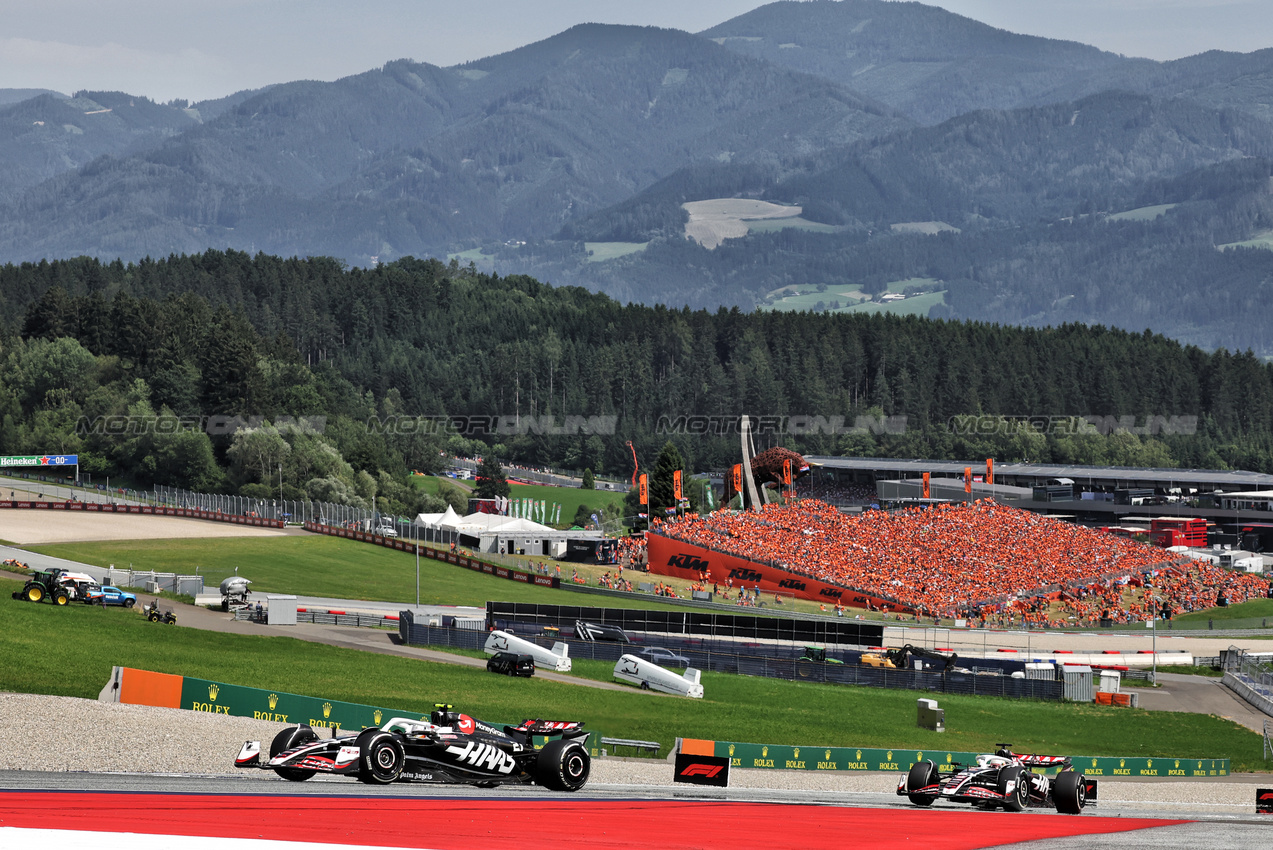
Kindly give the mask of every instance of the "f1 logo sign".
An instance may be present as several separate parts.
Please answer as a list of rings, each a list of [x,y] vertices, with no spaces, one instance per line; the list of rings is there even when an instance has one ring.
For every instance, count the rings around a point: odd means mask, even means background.
[[[1256,794],[1256,809],[1257,813],[1266,814],[1273,814],[1273,789],[1263,788],[1258,788]]]
[[[708,765],[699,763],[695,763],[688,766],[685,770],[681,771],[680,775],[685,777],[698,776],[709,778],[715,777],[723,768],[718,765]]]
[[[730,762],[730,758],[676,753],[674,781],[727,788]]]

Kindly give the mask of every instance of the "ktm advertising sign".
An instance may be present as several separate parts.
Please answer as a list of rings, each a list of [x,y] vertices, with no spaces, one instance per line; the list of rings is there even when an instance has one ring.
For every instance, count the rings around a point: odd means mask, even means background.
[[[676,754],[674,781],[679,782],[720,787],[728,787],[730,758],[689,754],[681,752]]]
[[[779,592],[820,602],[842,602],[861,608],[889,606],[892,612],[914,613],[912,609],[895,601],[848,588],[826,583],[807,575],[791,572],[769,564],[757,562],[669,538],[657,533],[648,533],[647,538],[649,571],[654,574],[723,584],[729,581],[771,593]]]

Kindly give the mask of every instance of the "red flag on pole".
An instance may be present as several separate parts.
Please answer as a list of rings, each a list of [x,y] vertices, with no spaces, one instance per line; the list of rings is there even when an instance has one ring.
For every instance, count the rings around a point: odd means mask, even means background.
[[[966,467],[964,472],[965,486],[965,490],[966,494],[972,494],[972,480],[971,467]]]
[[[927,499],[931,498],[930,491],[930,473],[925,471],[922,475],[922,498]]]
[[[648,474],[640,474],[638,482],[639,496],[639,504],[644,505],[649,505],[648,494]]]
[[[994,484],[994,462],[993,458],[986,458],[986,482],[989,486]]]
[[[682,470],[675,470],[673,473],[673,480],[674,498],[678,503],[683,499],[682,482]]]

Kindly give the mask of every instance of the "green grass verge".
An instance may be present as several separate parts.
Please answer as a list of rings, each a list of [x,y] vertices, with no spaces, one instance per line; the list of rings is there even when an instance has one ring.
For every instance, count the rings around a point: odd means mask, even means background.
[[[705,699],[686,700],[633,690],[602,690],[536,678],[514,681],[473,668],[361,652],[284,638],[246,636],[151,625],[135,611],[71,606],[64,608],[11,601],[9,595],[19,583],[0,580],[6,627],[0,641],[0,690],[96,698],[114,664],[424,713],[436,702],[447,702],[475,716],[503,722],[531,717],[584,720],[589,728],[610,735],[662,742],[665,753],[677,736],[769,744],[989,751],[997,741],[1011,741],[1018,750],[1084,755],[1230,758],[1233,772],[1266,770],[1258,734],[1215,716],[1058,703],[937,695],[946,714],[945,734],[915,728],[915,700],[926,693],[812,684],[704,673]],[[577,661],[582,676],[604,678],[608,663]]]
[[[510,483],[510,498],[543,500],[548,503],[549,509],[555,502],[562,505],[560,526],[569,528],[580,504],[588,506],[591,511],[604,510],[608,519],[617,516],[622,509],[626,492],[621,492],[541,485]],[[473,482],[440,477],[415,475],[411,479],[414,486],[436,495],[443,482],[466,489],[472,489]]]
[[[617,492],[611,491],[510,483],[510,498],[517,499],[528,498],[547,502],[550,510],[554,502],[562,505],[560,526],[569,528],[580,505],[586,505],[593,513],[599,509],[604,510],[607,520],[621,516],[626,492]]]
[[[1213,608],[1181,615],[1174,617],[1172,622],[1181,624],[1194,623],[1206,623],[1209,619],[1218,624],[1224,624],[1228,621],[1262,618],[1268,618],[1273,619],[1273,599],[1254,599],[1243,603],[1221,607]]]
[[[437,495],[443,486],[449,486],[459,490],[467,495],[471,495],[474,484],[470,481],[441,476],[421,475],[412,475],[410,479],[412,485],[419,489],[432,495]]]
[[[407,603],[415,602],[415,555],[374,545],[323,535],[297,535],[285,537],[123,541],[102,541],[32,547],[33,551],[94,565],[202,575],[209,587],[235,572],[251,580],[254,592],[294,593],[315,596]],[[666,608],[651,597],[606,599],[509,581],[422,557],[420,561],[420,603],[484,607],[488,600],[531,602],[564,605],[602,605],[619,608]],[[569,577],[570,565],[563,563],[563,572]]]
[[[1212,678],[1221,678],[1224,671],[1207,666],[1195,665],[1161,665],[1157,667],[1157,672],[1186,675],[1193,675]]]

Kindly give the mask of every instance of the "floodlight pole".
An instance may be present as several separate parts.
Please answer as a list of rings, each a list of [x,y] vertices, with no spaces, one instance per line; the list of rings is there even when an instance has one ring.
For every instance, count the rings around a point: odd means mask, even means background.
[[[419,607],[420,603],[420,585],[419,580],[420,560],[420,545],[417,539],[415,547],[416,563],[416,606]]]
[[[1152,661],[1151,684],[1156,686],[1156,626],[1158,613],[1154,611],[1152,623]]]

